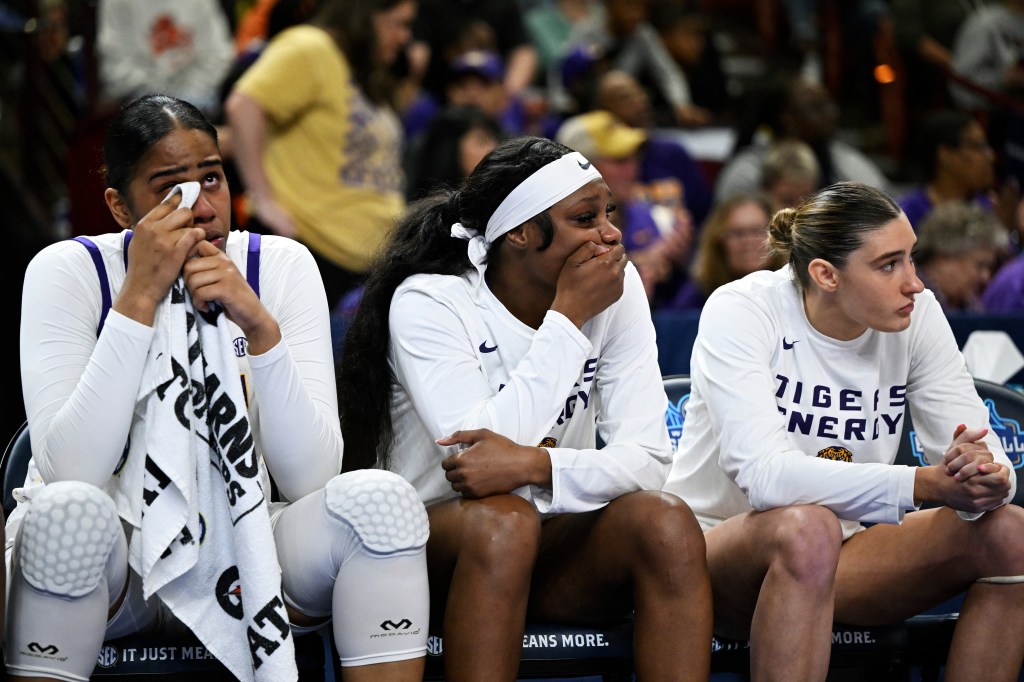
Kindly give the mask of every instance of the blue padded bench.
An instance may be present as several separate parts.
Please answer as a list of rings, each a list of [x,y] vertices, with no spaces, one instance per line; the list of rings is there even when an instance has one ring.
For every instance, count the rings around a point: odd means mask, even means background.
[[[632,679],[632,624],[625,623],[599,628],[528,624],[525,635],[519,675],[519,679],[588,677],[599,676],[607,682]],[[874,627],[838,625],[834,626],[831,665],[834,669],[845,668],[871,671],[870,679],[879,682],[905,679],[905,663],[908,646],[908,630],[902,625]],[[712,642],[711,668],[713,673],[746,673],[749,669],[749,642],[715,637]],[[425,680],[443,680],[443,643],[440,636],[432,635],[429,640]]]

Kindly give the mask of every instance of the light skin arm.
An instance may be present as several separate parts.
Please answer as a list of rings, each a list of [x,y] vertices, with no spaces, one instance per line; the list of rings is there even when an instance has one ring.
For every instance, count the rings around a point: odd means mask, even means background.
[[[921,57],[945,70],[952,68],[952,54],[950,50],[928,35],[923,35],[918,44],[918,50]]]
[[[255,100],[239,92],[233,92],[225,103],[225,111],[232,133],[232,152],[250,200],[253,213],[276,234],[294,238],[296,231],[293,221],[273,197],[273,192],[264,168],[264,155],[267,139],[267,115]]]
[[[530,45],[521,45],[513,50],[509,56],[504,85],[507,92],[511,95],[516,95],[531,84],[537,71],[539,62],[536,49]]]
[[[940,464],[919,468],[915,473],[914,497],[916,502],[930,501],[939,503],[957,510],[976,513],[991,510],[1001,505],[1011,489],[1008,469],[1002,464],[994,462],[991,452],[982,440],[989,429],[971,429],[961,424],[956,430],[952,441]]]

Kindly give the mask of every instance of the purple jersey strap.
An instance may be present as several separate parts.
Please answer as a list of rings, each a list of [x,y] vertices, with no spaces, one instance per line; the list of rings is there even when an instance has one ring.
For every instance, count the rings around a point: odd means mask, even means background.
[[[72,238],[86,247],[94,263],[100,284],[102,303],[100,319],[97,329],[97,337],[101,331],[112,304],[110,288],[105,266],[100,250],[94,242],[83,236]],[[260,252],[261,248],[261,235],[257,233],[250,233],[248,245],[246,278],[248,282],[258,297],[260,296],[259,281]],[[128,247],[133,235],[132,230],[127,230],[124,237],[123,252],[124,265],[127,270],[128,263]]]
[[[261,237],[259,233],[249,233],[247,260],[246,279],[256,294],[258,298],[260,297],[259,276]]]
[[[97,329],[97,336],[99,336],[112,303],[110,289],[105,266],[99,249],[94,242],[83,236],[78,236],[73,239],[84,245],[92,258],[94,264],[99,278],[102,301],[102,308],[99,323]]]

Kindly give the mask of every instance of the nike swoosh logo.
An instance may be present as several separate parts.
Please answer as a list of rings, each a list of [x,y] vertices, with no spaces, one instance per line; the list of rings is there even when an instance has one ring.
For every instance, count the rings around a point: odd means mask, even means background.
[[[493,352],[497,350],[497,345],[492,346],[488,348],[486,340],[479,345],[479,349],[481,353],[489,353]]]
[[[792,342],[788,342],[784,336],[782,345],[784,350],[789,350],[793,348],[795,344],[799,342],[799,339]]]
[[[577,160],[577,162],[579,166],[582,170],[588,170],[591,168],[592,164],[591,162],[587,161],[587,163],[585,164]]]

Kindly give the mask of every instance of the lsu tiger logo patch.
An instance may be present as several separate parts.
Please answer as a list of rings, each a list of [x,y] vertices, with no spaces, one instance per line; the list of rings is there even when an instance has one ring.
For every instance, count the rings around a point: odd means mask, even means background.
[[[817,457],[835,461],[852,462],[852,452],[844,447],[836,446],[831,446],[821,450],[817,453]]]
[[[538,445],[538,447],[546,447],[544,448],[553,447],[557,447],[557,441],[555,438],[548,436],[543,439]]]

